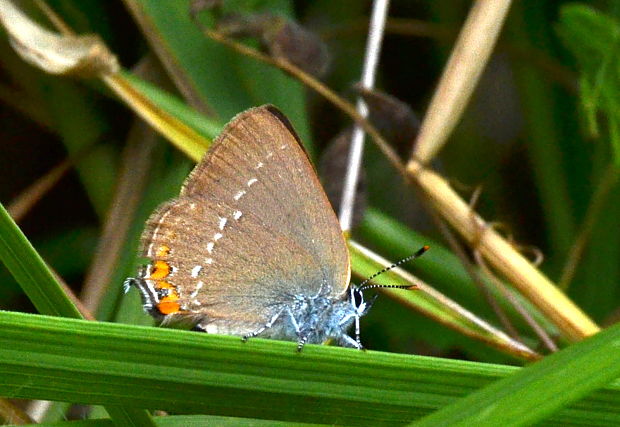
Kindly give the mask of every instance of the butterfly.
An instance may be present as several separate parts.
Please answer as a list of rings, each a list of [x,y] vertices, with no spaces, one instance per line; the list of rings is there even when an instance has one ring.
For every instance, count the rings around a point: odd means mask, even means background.
[[[330,339],[343,346],[361,349],[359,321],[370,309],[373,301],[365,301],[362,288],[350,284],[350,260],[346,244],[337,219],[297,134],[286,117],[275,107],[267,105],[248,110],[236,116],[224,129],[205,156],[187,178],[178,197],[162,204],[149,218],[142,239],[141,255],[151,261],[139,271],[138,277],[125,280],[126,291],[133,285],[140,291],[144,310],[166,325],[179,322],[191,324],[195,330],[216,334],[238,335],[244,338],[259,337],[296,341],[300,351],[306,343],[322,343]],[[355,324],[355,339],[346,333]]]

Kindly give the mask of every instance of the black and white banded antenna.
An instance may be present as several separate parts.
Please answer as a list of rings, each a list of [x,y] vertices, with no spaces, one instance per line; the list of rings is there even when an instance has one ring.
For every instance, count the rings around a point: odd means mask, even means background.
[[[388,267],[384,268],[381,270],[375,273],[366,279],[358,286],[357,290],[362,291],[370,289],[383,288],[411,289],[415,287],[415,285],[385,285],[375,284],[367,285],[369,282],[378,276],[391,270],[407,262],[417,258],[423,255],[430,247],[427,244],[413,254],[407,257],[402,259]]]

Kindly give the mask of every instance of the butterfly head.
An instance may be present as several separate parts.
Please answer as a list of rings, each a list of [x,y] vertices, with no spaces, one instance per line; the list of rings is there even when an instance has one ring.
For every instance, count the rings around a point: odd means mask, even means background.
[[[349,301],[353,309],[355,314],[358,318],[363,316],[367,314],[374,303],[378,295],[373,296],[371,300],[365,300],[363,292],[363,289],[355,286],[351,286],[349,292]]]

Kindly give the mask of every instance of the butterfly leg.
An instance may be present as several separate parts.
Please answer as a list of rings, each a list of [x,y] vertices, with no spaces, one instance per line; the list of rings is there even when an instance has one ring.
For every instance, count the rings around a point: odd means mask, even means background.
[[[291,323],[293,326],[298,337],[298,341],[297,352],[301,352],[304,346],[307,342],[309,338],[309,334],[302,334],[301,329],[299,323],[295,317],[291,308],[292,307],[287,307],[287,312],[290,318]]]
[[[356,348],[359,350],[365,350],[365,349],[359,340],[356,340],[349,336],[343,333],[341,337],[339,337],[339,340],[342,346],[347,347]]]
[[[301,352],[304,346],[308,340],[308,335],[304,335],[299,337],[297,348],[297,352]]]
[[[247,342],[249,338],[252,338],[257,336],[266,330],[272,327],[274,324],[278,319],[284,310],[284,308],[279,311],[264,325],[260,328],[254,331],[249,334],[243,336],[242,339],[243,342]]]
[[[360,333],[360,314],[351,314],[345,317],[339,322],[339,326],[343,328],[339,335],[332,338],[337,339],[342,346],[356,348],[361,350],[365,350],[361,342]],[[355,339],[347,335],[345,326],[350,321],[351,317],[355,317]]]
[[[291,323],[293,326],[298,336],[300,335],[301,331],[299,324],[293,313],[293,312],[290,306],[287,306],[286,309],[288,314],[290,318]]]
[[[355,320],[355,340],[357,344],[357,348],[359,349],[363,349],[363,347],[361,343],[360,332],[360,317],[356,315]]]

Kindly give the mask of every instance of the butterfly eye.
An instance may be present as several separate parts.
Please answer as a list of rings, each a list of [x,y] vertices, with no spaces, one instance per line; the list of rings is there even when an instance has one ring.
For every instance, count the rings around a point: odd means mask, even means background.
[[[363,295],[361,291],[357,289],[353,289],[352,292],[352,299],[355,307],[358,308],[364,304],[364,302]]]

